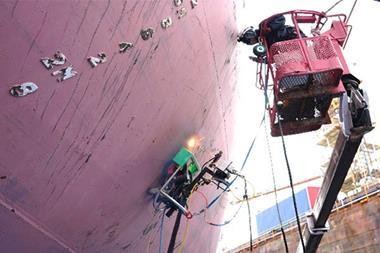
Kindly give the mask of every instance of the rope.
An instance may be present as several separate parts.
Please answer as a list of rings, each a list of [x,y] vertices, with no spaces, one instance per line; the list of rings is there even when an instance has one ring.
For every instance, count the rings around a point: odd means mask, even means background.
[[[357,3],[357,0],[355,0],[348,16],[346,23],[348,23],[355,8]],[[339,4],[345,0],[339,0],[326,11],[324,13],[326,14],[334,8]]]
[[[158,202],[159,196],[160,198],[160,194],[158,191],[155,195],[155,196],[152,203],[153,207],[156,212],[160,212],[160,211],[164,210],[164,208],[160,208],[160,206],[162,202]]]
[[[186,219],[186,224],[184,233],[181,241],[179,247],[178,253],[182,253],[187,237],[189,226],[189,219]],[[194,192],[201,193],[199,192],[198,192],[196,187],[195,185],[192,189],[188,198],[188,204],[187,202],[188,208],[189,211],[190,209],[191,204],[192,200],[192,197]],[[204,167],[208,162],[212,160],[211,158],[209,161],[205,163],[202,167]],[[175,246],[174,250],[176,248]],[[203,193],[202,194],[204,197]]]
[[[247,182],[245,178],[243,176],[244,182],[244,194],[243,198],[246,200],[248,212],[249,224],[250,240],[250,252],[254,251],[253,250],[253,242],[252,229],[251,214],[249,202],[248,198],[247,189]]]
[[[264,124],[265,130],[265,136],[267,143],[268,151],[270,162],[272,176],[273,186],[275,198],[277,215],[278,216],[278,220],[280,224],[281,233],[282,235],[286,253],[289,253],[288,245],[287,240],[283,226],[282,220],[279,208],[278,199],[276,182],[272,157],[268,135],[268,132],[266,123]]]
[[[357,2],[357,0],[355,0],[349,14],[347,19],[346,22],[347,23],[348,23],[356,6]],[[352,31],[352,28],[350,29],[345,42],[344,41],[343,49],[345,49],[348,40]],[[324,13],[326,14],[336,6],[342,2],[344,0],[341,0],[337,2]]]
[[[174,251],[174,250],[176,239],[177,234],[180,226],[180,222],[182,217],[182,212],[178,210],[175,222],[172,233],[168,249],[167,253],[173,253]]]
[[[206,207],[208,204],[208,200],[204,193],[203,193],[199,191],[195,191],[199,194],[200,194],[203,199],[204,199]],[[204,219],[207,224],[208,222],[206,220],[206,210],[202,213],[204,213]]]
[[[208,205],[208,200],[205,194],[199,191],[193,191],[201,195],[202,198],[204,199],[206,207],[201,210],[202,211],[196,212],[194,212],[193,215],[194,216],[200,215],[202,212],[204,215],[204,221],[208,224],[212,226],[215,226],[220,227],[228,224],[233,221],[233,220],[237,215],[241,209],[242,205],[242,203],[239,207],[232,217],[232,218],[228,220],[223,223],[219,224],[207,221],[206,216],[206,210],[208,209],[207,207],[209,204]]]
[[[159,249],[159,253],[163,253],[163,229],[164,221],[165,213],[165,209],[162,213],[161,219],[160,230],[160,234]]]
[[[251,143],[241,167],[240,170],[241,171],[243,170],[250,155],[255,143],[258,136],[259,131],[257,131],[257,132]],[[237,175],[226,188],[217,196],[207,205],[206,209],[208,209],[214,205],[219,199],[231,186],[236,180],[238,177]],[[258,129],[260,129],[264,122],[265,118],[265,112],[266,114],[265,110],[264,113]],[[205,211],[205,209],[203,209],[199,212],[198,212],[199,214]],[[262,78],[260,73],[260,79]],[[260,72],[261,74],[261,69]]]
[[[266,122],[264,122],[265,134],[265,138],[267,143],[268,153],[270,161],[273,185],[275,197],[277,216],[278,214],[278,218],[280,225],[281,233],[282,235],[286,253],[290,253],[289,252],[287,240],[284,229],[283,230],[283,225],[279,208],[278,201],[277,189],[273,163],[269,140],[268,136],[268,132]],[[268,85],[268,78],[267,76],[264,88],[265,103],[265,107],[266,109],[269,105],[269,100],[267,91]]]
[[[213,206],[226,191],[231,187],[238,177],[239,176],[236,176],[227,187],[210,202],[207,206],[207,207],[198,212],[198,215],[203,212],[206,210],[204,209],[208,209]],[[259,133],[259,131],[257,131],[257,133],[253,139],[245,157],[245,158],[241,167],[240,170],[241,171],[243,170],[250,155],[255,143]],[[265,119],[265,111],[264,114],[259,126],[259,130],[261,127]],[[193,216],[195,215],[194,213]]]
[[[237,210],[229,220],[225,221],[224,222],[224,223],[219,224],[211,222],[207,222],[207,224],[210,224],[208,225],[219,227],[227,225],[233,221],[236,217],[240,211],[242,206],[245,203],[243,202],[242,201],[238,209]]]
[[[186,225],[182,240],[181,241],[180,247],[178,251],[178,253],[182,253],[182,251],[184,247],[187,237],[189,226],[189,219],[186,219]]]
[[[288,159],[287,154],[283,132],[281,121],[278,112],[277,114],[277,118],[281,135],[282,144],[286,163],[287,167],[292,194],[293,205],[295,210],[296,217],[298,230],[303,250],[304,253],[305,251],[305,247],[303,239],[301,227],[298,212],[295,196],[293,183],[292,176]],[[269,103],[267,91],[267,90],[269,78],[269,74],[267,73],[265,80],[264,92],[265,96],[265,106],[266,108]],[[275,105],[276,107],[276,103],[274,103]]]
[[[259,85],[258,87],[259,79],[260,75],[259,64],[256,64],[256,75],[255,86],[260,89]]]
[[[348,23],[355,8],[357,3],[357,0],[355,0],[355,1],[352,7],[348,17],[346,23]]]
[[[300,239],[302,246],[303,252],[305,253],[306,251],[301,228],[299,215],[298,212],[294,190],[292,175],[292,174],[289,163],[287,153],[283,132],[281,121],[278,112],[277,114],[277,118],[281,135],[282,144],[283,148],[284,155],[287,167],[290,185],[291,187],[293,204],[295,211],[297,223],[298,232],[300,237]]]
[[[327,10],[324,12],[326,14],[334,8],[339,4],[345,0],[340,0],[338,1]]]
[[[229,191],[236,200],[236,201],[240,203],[241,202],[245,200],[240,199],[232,189],[229,190],[231,191]],[[232,201],[231,203],[233,203]]]
[[[199,193],[204,200],[205,202],[206,207],[200,211],[198,212],[193,213],[193,216],[196,216],[202,214],[200,213],[204,213],[204,221],[208,224],[212,226],[218,226],[216,227],[224,226],[228,224],[233,221],[233,220],[237,215],[241,209],[242,205],[242,203],[239,207],[232,217],[232,218],[228,220],[223,223],[219,224],[207,221],[206,216],[206,212],[208,204],[208,200],[205,194],[199,191],[194,191],[198,193]]]
[[[240,210],[240,206],[239,208],[232,217],[232,218],[224,222],[225,223],[218,224],[211,222],[207,221],[206,218],[206,210],[204,213],[204,221],[208,224],[212,226],[215,226],[220,227],[228,224],[236,217]],[[201,192],[197,192],[202,196],[205,201],[207,207],[207,197]]]

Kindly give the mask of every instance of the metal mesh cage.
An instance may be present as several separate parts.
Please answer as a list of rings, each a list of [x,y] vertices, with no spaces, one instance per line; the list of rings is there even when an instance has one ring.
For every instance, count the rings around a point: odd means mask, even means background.
[[[281,91],[285,91],[292,88],[300,87],[304,87],[308,84],[309,80],[309,75],[294,75],[292,76],[286,76],[280,80],[279,86],[280,86]]]
[[[334,86],[338,85],[342,69],[338,56],[330,39],[326,36],[317,36],[317,37],[298,39],[274,43],[270,49],[271,61],[275,64],[276,74],[275,78],[278,80],[279,89],[283,92],[296,88],[306,88],[311,85],[328,86]]]
[[[278,69],[287,64],[291,62],[301,62],[305,61],[300,45],[297,41],[291,40],[293,41],[286,41],[273,44],[270,50],[271,52],[272,60],[276,65],[276,69]]]
[[[314,61],[319,60],[325,60],[337,57],[337,54],[329,38],[325,36],[318,36],[320,37],[315,37],[305,40],[306,45],[308,50],[308,54],[310,58],[310,60]]]
[[[313,76],[313,83],[316,85],[324,86],[328,86],[330,85],[335,86],[338,84],[342,71],[339,69],[334,69],[326,71],[314,73]]]
[[[283,77],[279,82],[279,86],[282,93],[290,89],[299,88],[306,88],[310,85],[326,86],[330,86],[330,85],[334,86],[338,84],[342,72],[339,68],[325,71],[302,75],[291,75]]]

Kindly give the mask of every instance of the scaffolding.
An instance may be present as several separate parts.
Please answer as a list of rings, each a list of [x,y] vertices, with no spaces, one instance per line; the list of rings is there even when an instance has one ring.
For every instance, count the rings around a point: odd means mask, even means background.
[[[366,192],[371,187],[380,183],[380,145],[372,142],[364,137],[352,164],[346,178],[341,190],[342,196],[349,197],[362,191]],[[322,165],[322,171],[325,172],[329,163],[331,151],[334,148],[340,128],[339,123],[339,99],[334,99],[330,108],[329,113],[332,123],[333,124],[322,126],[321,130],[316,133],[318,141],[317,144],[324,147],[328,150],[323,158],[324,162]]]

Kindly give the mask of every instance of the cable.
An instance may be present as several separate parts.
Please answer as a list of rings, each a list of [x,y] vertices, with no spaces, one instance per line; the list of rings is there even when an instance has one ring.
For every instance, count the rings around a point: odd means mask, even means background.
[[[273,164],[272,155],[269,142],[268,133],[266,122],[264,122],[265,133],[265,137],[267,142],[268,152],[270,160],[271,170],[275,196],[276,206],[277,213],[280,225],[280,228],[283,239],[284,244],[286,253],[289,253],[289,250],[287,240],[284,229],[283,230],[283,225],[279,208],[278,201],[277,189],[275,177],[274,172],[274,168]],[[265,107],[266,109],[269,105],[269,100],[267,91],[268,85],[268,77],[269,79],[268,75],[265,80],[264,90],[265,102]]]
[[[171,238],[168,249],[167,253],[173,253],[175,244],[176,238],[180,224],[181,217],[182,213],[178,211],[175,223],[173,229]],[[216,203],[220,198],[231,186],[236,180],[239,176],[236,176],[219,195],[214,198],[205,208],[193,215],[198,215],[204,212]],[[250,155],[256,141],[258,135],[258,131],[251,143],[240,170],[241,171],[243,170]],[[222,224],[208,223],[209,225],[216,226],[223,226],[228,224],[236,217],[240,210],[242,206],[242,204],[241,204],[238,209],[235,213],[230,220],[226,221]],[[162,238],[162,228],[160,228],[160,253],[162,253],[162,246],[163,244],[161,240]],[[264,114],[259,126],[259,130],[260,129],[264,121],[265,117],[265,111]],[[157,195],[154,200],[153,205],[156,210],[160,208],[155,206],[155,202],[157,201],[158,197]],[[202,168],[208,163],[214,159],[215,158],[212,158],[202,165]],[[161,226],[163,227],[163,217],[162,220]]]
[[[205,202],[206,207],[197,212],[195,212],[194,211],[193,216],[197,216],[203,213],[204,215],[204,221],[208,224],[212,226],[216,226],[218,227],[226,225],[230,223],[237,215],[241,209],[243,202],[242,203],[237,210],[233,215],[231,219],[227,220],[223,223],[219,224],[207,221],[206,216],[207,206],[209,206],[208,201],[208,200],[205,194],[199,191],[193,191],[200,194],[204,200]]]
[[[206,208],[207,209],[208,209],[214,205],[219,199],[231,186],[236,180],[238,177],[237,175],[227,186],[224,190],[211,201]],[[240,169],[241,172],[244,168],[248,159],[253,148],[255,143],[258,136],[259,131],[258,131],[251,143],[242,165]],[[265,119],[265,111],[264,114],[259,126],[259,130],[260,129]],[[203,209],[198,213],[202,213],[205,209]]]
[[[252,194],[254,194],[255,190],[254,184],[249,180],[245,178],[246,181],[251,188],[252,190]]]
[[[354,1],[356,2],[354,2],[347,19],[345,22],[346,24],[348,23],[355,8],[357,3],[357,0]],[[351,25],[350,27],[351,29],[350,29],[343,45],[343,49],[345,49],[348,40],[352,31],[352,27]],[[336,6],[344,0],[341,0],[337,2],[325,12],[324,13],[326,14]]]
[[[178,251],[178,253],[181,253],[183,250],[187,237],[189,226],[189,219],[186,219],[186,225],[182,240],[181,240],[180,244],[175,247],[174,248],[173,250],[177,248],[178,246],[180,247]],[[194,186],[190,192],[188,199],[188,202],[187,205],[189,211],[190,209],[192,198],[192,196],[194,192],[198,192],[196,190],[196,186]],[[210,160],[204,164],[204,166],[209,162],[212,160],[212,159]],[[204,197],[203,193],[202,194]],[[198,193],[200,193],[199,191]]]
[[[220,198],[231,186],[235,182],[238,177],[239,176],[236,176],[219,195],[216,196],[205,208],[198,212],[198,215],[205,211],[207,209],[211,208]],[[255,136],[252,141],[250,146],[245,157],[241,167],[240,170],[241,171],[243,170],[249,157],[254,146],[256,142],[256,140],[259,134],[259,132],[258,130]],[[264,111],[264,113],[258,129],[260,129],[264,122],[265,118],[266,111]],[[210,161],[211,161],[211,159],[205,163],[202,167]],[[237,213],[235,213],[235,215],[236,217]]]
[[[173,228],[171,237],[167,253],[173,253],[176,248],[184,243],[183,241],[178,245],[176,247],[176,239],[179,229],[182,216],[182,212],[179,210],[178,209],[174,226]],[[192,195],[196,187],[194,186],[191,191],[188,198],[189,202],[187,205],[189,205],[191,202]],[[183,199],[182,202],[184,201]]]
[[[205,194],[199,191],[194,191],[199,194],[200,194],[203,199],[204,199],[206,207],[208,204],[208,200]],[[206,220],[206,210],[202,213],[204,213],[204,219],[207,224],[208,222]]]
[[[189,226],[189,219],[186,219],[186,225],[185,229],[181,242],[180,247],[178,251],[178,253],[182,253],[182,251],[184,247],[187,237]]]
[[[253,140],[249,148],[242,165],[240,169],[241,172],[244,168],[248,159],[253,148],[256,141],[256,139],[258,135],[257,133]],[[260,129],[264,121],[265,117],[265,113],[264,113],[263,117],[260,123],[259,127]],[[232,184],[231,182],[230,186]],[[237,176],[235,179],[236,180]]]
[[[176,236],[177,236],[180,225],[180,222],[182,217],[182,213],[181,211],[177,211],[177,214],[175,222],[172,233],[168,249],[167,253],[172,253],[174,252],[174,248],[176,240]]]
[[[241,203],[238,209],[237,210],[229,220],[225,221],[224,222],[224,223],[219,224],[211,222],[207,222],[207,224],[210,224],[208,225],[219,227],[227,225],[233,221],[236,217],[239,212],[240,212],[241,208],[244,203],[245,202],[241,202]]]
[[[292,191],[292,195],[293,203],[295,210],[297,221],[298,231],[300,235],[300,239],[303,247],[303,252],[305,252],[305,248],[301,230],[300,225],[297,207],[295,200],[294,188],[293,185],[292,176],[287,156],[285,144],[281,122],[279,116],[278,112],[277,114],[277,119],[279,123],[279,126],[283,145],[284,151],[289,177],[290,184]],[[281,230],[285,247],[287,253],[289,252],[287,241],[283,227],[282,223],[279,209],[278,204],[277,191],[273,169],[273,162],[270,160],[271,163],[273,180],[275,189],[276,205],[279,221],[280,219]],[[267,91],[269,78],[269,73],[267,73],[265,80],[264,88],[265,104],[265,108],[270,105],[269,104],[269,100]],[[266,124],[264,123],[266,138],[268,139],[267,137]],[[268,141],[268,149],[269,147],[269,139]],[[271,152],[270,154],[270,158],[271,159]]]
[[[355,1],[352,7],[348,17],[346,23],[348,23],[355,8],[357,3],[357,0],[355,0]]]
[[[327,10],[324,12],[326,14],[339,4],[345,0],[340,0],[338,1]]]
[[[215,157],[213,157],[207,161],[201,166],[201,170],[209,163],[213,160],[214,160]]]
[[[347,19],[346,23],[348,23],[348,21],[349,21],[352,14],[356,6],[357,2],[357,0],[354,1],[356,2],[354,2],[350,12]],[[326,14],[339,4],[345,0],[339,0],[326,11],[324,13]]]
[[[229,190],[231,191],[229,191],[236,200],[237,202],[241,202],[245,200],[240,199],[232,189]],[[233,203],[232,201],[231,203]]]
[[[259,68],[259,64],[256,64],[256,76],[255,85],[257,88],[261,88],[258,86],[259,75],[260,76]]]
[[[244,182],[244,190],[245,192],[243,198],[246,200],[248,212],[249,223],[250,239],[250,252],[254,251],[253,250],[253,244],[252,233],[251,216],[250,206],[249,203],[247,191],[247,182],[245,178],[243,176]]]
[[[280,224],[280,228],[283,239],[284,244],[286,253],[289,253],[288,245],[287,240],[283,226],[282,220],[279,208],[278,199],[276,182],[272,157],[268,135],[268,132],[266,123],[264,123],[265,132],[265,136],[267,143],[269,157],[271,169],[273,185],[274,192],[276,205],[276,209],[278,218]]]
[[[158,200],[160,196],[160,192],[159,191],[155,194],[155,198],[154,196],[152,204],[155,211],[158,212],[164,210],[164,208],[160,208],[160,206],[162,202],[158,202]]]
[[[279,126],[281,137],[284,155],[287,167],[287,168],[292,195],[293,204],[295,211],[297,223],[298,232],[300,237],[301,245],[302,243],[303,252],[305,253],[306,251],[301,228],[299,215],[298,212],[294,190],[292,175],[288,159],[287,154],[287,153],[283,132],[281,121],[278,112],[277,114],[277,118]]]
[[[198,212],[193,213],[193,216],[195,216],[199,215],[203,213],[204,215],[204,221],[208,224],[212,226],[219,226],[217,227],[223,226],[228,224],[236,217],[240,210],[241,206],[240,206],[238,210],[235,213],[230,220],[228,220],[221,224],[217,224],[212,222],[207,221],[206,216],[206,212],[207,208],[205,208]],[[205,194],[199,191],[194,191],[201,195],[202,198],[204,199],[206,207],[208,206],[208,202],[207,198]]]
[[[162,213],[161,219],[160,230],[160,236],[159,249],[159,253],[163,253],[163,229],[164,221],[165,213],[166,209],[164,209]]]

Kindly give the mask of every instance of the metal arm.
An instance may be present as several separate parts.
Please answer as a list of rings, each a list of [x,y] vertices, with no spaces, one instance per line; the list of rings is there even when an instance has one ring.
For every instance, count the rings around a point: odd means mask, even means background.
[[[338,136],[331,158],[329,165],[327,170],[312,214],[307,217],[307,228],[304,232],[304,240],[307,253],[315,253],[324,234],[329,229],[326,223],[333,207],[338,194],[344,182],[346,176],[356,154],[362,139],[365,134],[373,129],[370,116],[368,109],[368,99],[365,94],[361,89],[350,85],[346,85],[347,92],[341,97],[340,112],[340,119],[342,123],[342,128]],[[301,252],[303,248],[299,245],[297,252]]]

